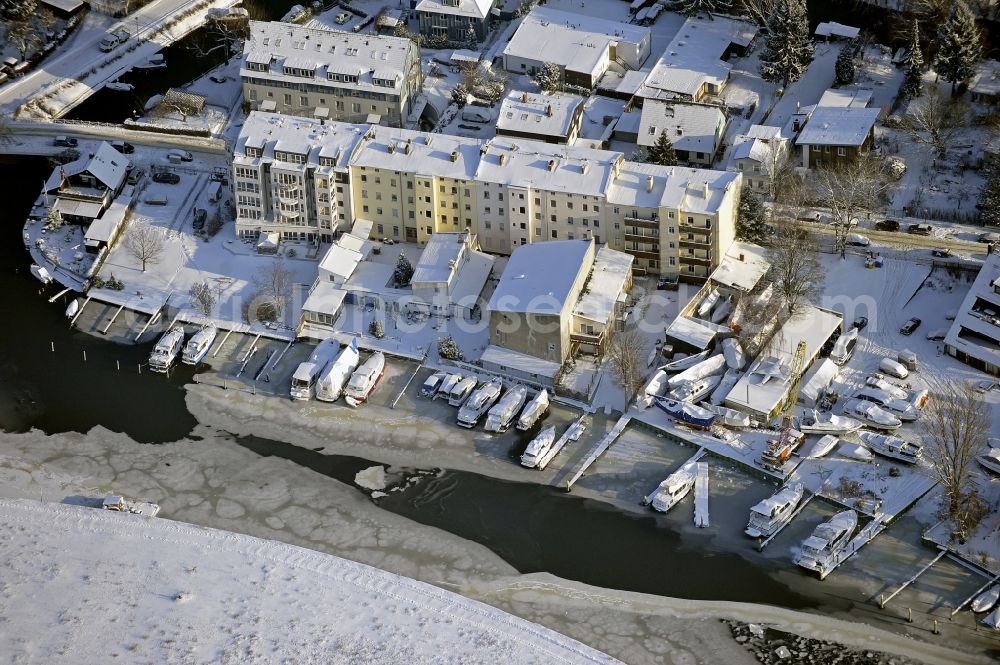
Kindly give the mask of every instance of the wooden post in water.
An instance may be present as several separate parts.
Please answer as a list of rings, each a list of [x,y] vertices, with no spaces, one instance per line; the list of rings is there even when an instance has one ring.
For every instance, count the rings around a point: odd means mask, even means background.
[[[50,341],[50,344],[51,352],[55,353],[54,352],[54,341]]]
[[[940,634],[938,623],[938,619],[934,619],[933,622],[933,633],[936,635]]]
[[[87,360],[86,350],[83,350],[83,359],[85,363]]]
[[[912,608],[907,607],[907,620],[910,624],[911,623],[913,622],[912,615]]]

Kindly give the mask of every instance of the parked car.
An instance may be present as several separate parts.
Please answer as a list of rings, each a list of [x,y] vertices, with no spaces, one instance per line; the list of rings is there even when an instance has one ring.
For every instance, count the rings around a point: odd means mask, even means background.
[[[164,171],[154,172],[152,179],[153,181],[158,183],[173,184],[178,184],[180,181],[180,176],[175,173]]]
[[[123,154],[130,154],[134,153],[135,149],[134,145],[125,141],[121,140],[116,140],[111,143],[111,146],[116,150]]]
[[[194,230],[200,230],[204,228],[207,217],[207,210],[203,208],[194,208],[192,226]]]
[[[213,82],[221,84],[229,80],[227,76],[219,74],[213,74],[208,77]]]
[[[866,247],[870,245],[870,239],[863,235],[855,233],[849,233],[846,238],[846,244],[856,246]]]
[[[78,147],[78,141],[75,137],[58,136],[53,140],[53,145],[58,147],[73,148]]]
[[[975,391],[981,393],[985,393],[1000,388],[1000,384],[995,381],[991,380],[980,380],[974,387]]]
[[[912,317],[900,328],[899,332],[903,335],[910,335],[918,328],[922,321],[916,317]]]
[[[930,224],[922,224],[916,223],[918,224],[910,224],[907,229],[907,232],[911,234],[918,235],[927,236],[931,235],[933,228]]]
[[[193,155],[188,151],[183,150],[179,149],[171,149],[168,153],[168,157],[176,157],[179,161],[188,162],[193,161]]]
[[[890,219],[886,219],[880,221],[875,224],[875,228],[878,230],[894,232],[899,231],[900,227],[900,223],[898,221]]]
[[[351,16],[348,12],[342,12],[337,14],[334,20],[338,25],[342,25],[351,20]]]
[[[929,331],[926,335],[926,339],[932,341],[939,341],[944,340],[947,334],[947,329],[937,329]]]
[[[135,168],[130,170],[127,177],[127,183],[131,185],[135,185],[141,180],[144,175],[144,170],[139,168]]]
[[[867,326],[869,321],[867,317],[862,316],[857,318],[856,318],[854,322],[852,323],[852,327],[858,329],[859,331],[863,329]]]
[[[943,248],[937,248],[932,250],[932,255],[935,257],[944,258],[948,258],[952,256],[952,254],[950,250]]]

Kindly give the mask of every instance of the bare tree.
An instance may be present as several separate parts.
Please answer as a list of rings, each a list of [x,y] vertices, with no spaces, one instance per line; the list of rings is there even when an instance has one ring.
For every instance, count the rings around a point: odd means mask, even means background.
[[[790,158],[782,161],[780,165],[773,175],[774,200],[777,205],[790,212],[791,216],[815,198],[816,193],[796,170],[794,160]]]
[[[270,262],[253,280],[256,290],[256,309],[250,313],[258,319],[273,320],[280,317],[284,311],[286,303],[291,294],[292,278],[292,273],[286,266],[283,257]]]
[[[809,232],[789,221],[777,224],[777,232],[767,250],[767,257],[771,265],[768,275],[768,281],[772,286],[774,294],[783,306],[789,317],[794,317],[801,307],[818,298],[822,291],[823,279],[822,269],[816,254],[815,238]]]
[[[29,51],[39,48],[45,42],[35,25],[30,21],[25,21],[13,21],[8,24],[6,34],[6,38],[15,48],[19,53],[22,59],[26,58]]]
[[[773,10],[774,4],[774,0],[735,0],[733,3],[733,12],[736,14],[742,14],[749,18],[752,22],[759,26],[764,26]]]
[[[940,392],[934,394],[920,421],[926,457],[930,463],[929,473],[942,485],[948,502],[947,512],[950,517],[959,521],[959,532],[964,532],[980,508],[978,498],[970,482],[970,472],[974,458],[987,445],[991,422],[990,408],[977,394],[971,385],[965,382],[948,382]]]
[[[197,37],[189,43],[188,48],[202,58],[206,58],[215,54],[220,54],[224,63],[228,64],[233,54],[233,46],[249,37],[249,27],[250,13],[258,13],[254,6],[247,7],[248,15],[240,13],[225,13],[206,16],[206,22],[202,30],[197,33]]]
[[[642,386],[643,382],[642,372],[645,367],[645,340],[639,332],[634,330],[616,333],[610,343],[607,355],[607,359],[614,377],[619,381],[625,390],[626,404],[630,403]]]
[[[946,158],[948,149],[957,135],[966,127],[967,104],[959,98],[942,99],[933,87],[919,103],[911,105],[904,127],[912,139],[933,149],[937,158],[942,159]]]
[[[144,273],[148,264],[155,264],[159,261],[165,248],[165,236],[161,230],[145,221],[136,221],[131,224],[124,241],[126,250],[141,264],[141,268]]]
[[[204,316],[211,316],[216,303],[216,296],[214,290],[207,280],[194,283],[190,288],[189,294],[196,310]]]
[[[884,164],[884,160],[868,155],[849,161],[836,161],[822,165],[814,173],[814,184],[819,200],[831,210],[835,235],[835,245],[843,259],[846,255],[847,240],[851,229],[859,215],[869,213],[879,208],[890,184]]]

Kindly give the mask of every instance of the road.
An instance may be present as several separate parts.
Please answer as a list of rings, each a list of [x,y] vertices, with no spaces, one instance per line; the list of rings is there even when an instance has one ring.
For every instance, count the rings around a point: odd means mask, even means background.
[[[894,232],[865,228],[858,228],[856,232],[869,238],[874,245],[889,247],[904,250],[924,249],[928,250],[939,249],[946,249],[956,255],[963,256],[985,255],[988,246],[983,243],[946,238],[941,238],[911,234],[904,231]],[[828,224],[796,220],[796,225],[818,235],[833,237],[835,233],[834,227]]]
[[[116,125],[93,123],[30,121],[12,121],[6,126],[10,133],[6,140],[0,142],[0,154],[37,155],[53,155],[63,149],[52,146],[52,138],[59,135],[85,140],[125,140],[137,145],[159,148],[183,148],[190,151],[218,155],[230,155],[230,149],[225,141],[221,139],[161,133],[157,132],[129,129]]]
[[[104,85],[121,74],[124,69],[147,59],[169,44],[183,37],[203,23],[205,14],[210,7],[233,7],[239,0],[205,0],[197,4],[187,0],[155,0],[112,26],[122,26],[135,35],[129,43],[109,53],[100,52],[98,44],[107,32],[98,25],[89,29],[58,49],[52,56],[44,60],[30,74],[10,81],[0,89],[0,111],[9,116],[27,101],[57,90],[61,92],[53,117],[60,117]],[[119,60],[105,67],[99,66],[115,55],[122,55]],[[180,15],[196,6],[199,10],[183,20]],[[136,44],[135,39],[145,43],[130,51],[128,46]],[[94,68],[97,72],[89,77],[86,84],[80,83]],[[160,32],[160,28],[179,20],[170,29]]]

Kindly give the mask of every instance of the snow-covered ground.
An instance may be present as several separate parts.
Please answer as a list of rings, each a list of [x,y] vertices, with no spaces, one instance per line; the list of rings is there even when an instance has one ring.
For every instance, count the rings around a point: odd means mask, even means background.
[[[299,663],[356,662],[435,662],[445,653],[448,660],[466,662],[573,663],[619,662],[555,632],[445,590],[347,560],[288,545],[162,519],[141,517],[80,506],[0,500],[0,526],[5,544],[0,559],[6,572],[3,596],[5,621],[0,641],[8,658],[38,662],[176,662],[267,663],[290,659]]]

